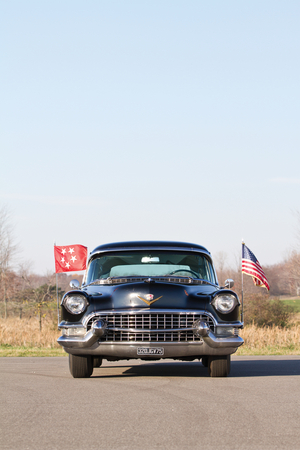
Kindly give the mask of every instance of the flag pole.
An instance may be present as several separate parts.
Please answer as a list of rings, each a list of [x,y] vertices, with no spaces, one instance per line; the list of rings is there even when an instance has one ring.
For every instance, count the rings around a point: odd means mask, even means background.
[[[243,269],[241,273],[242,275],[242,302],[241,317],[241,321],[243,324],[244,318],[244,293],[243,276]],[[243,257],[243,252],[244,254],[243,249],[245,244],[242,238],[242,259]]]
[[[57,311],[58,327],[60,322],[59,305],[58,288],[58,274],[55,269],[56,275],[56,288],[57,304]],[[56,242],[54,242],[54,246],[56,246]]]
[[[57,303],[57,313],[58,321],[58,325],[59,327],[60,320],[59,305],[58,289],[58,275],[56,272],[56,287]]]

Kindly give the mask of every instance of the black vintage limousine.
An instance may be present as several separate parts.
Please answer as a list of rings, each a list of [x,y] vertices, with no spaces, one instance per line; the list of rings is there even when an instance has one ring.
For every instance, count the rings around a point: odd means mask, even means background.
[[[203,246],[179,242],[140,241],[107,244],[97,247],[90,255],[86,271],[81,288],[77,280],[71,282],[72,290],[65,294],[61,303],[61,314],[62,320],[59,327],[63,333],[57,341],[69,355],[69,365],[72,376],[76,378],[91,377],[94,367],[99,367],[104,359],[111,361],[126,359],[153,360],[167,358],[186,361],[201,360],[211,377],[226,377],[230,371],[230,357],[243,342],[238,330],[244,326],[240,319],[240,304],[237,294],[232,290],[233,280],[226,280],[224,288],[219,286],[210,253]]]

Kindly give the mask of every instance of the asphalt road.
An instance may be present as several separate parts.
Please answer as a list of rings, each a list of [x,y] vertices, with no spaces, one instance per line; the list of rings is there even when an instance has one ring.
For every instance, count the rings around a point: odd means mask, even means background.
[[[147,362],[143,361],[105,362],[101,368],[95,369],[91,379],[73,379],[69,373],[67,358],[0,358],[0,388],[1,392],[0,413],[0,449],[72,450],[117,449],[247,449],[279,449],[300,450],[300,356],[295,356],[233,357],[232,370],[229,378],[210,378],[200,362]]]

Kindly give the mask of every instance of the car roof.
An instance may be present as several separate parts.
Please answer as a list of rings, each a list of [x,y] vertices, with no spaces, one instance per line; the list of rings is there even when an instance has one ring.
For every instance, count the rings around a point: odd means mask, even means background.
[[[97,247],[90,253],[90,257],[91,256],[97,253],[111,251],[143,250],[150,249],[163,250],[198,251],[206,253],[208,256],[211,253],[204,247],[200,245],[191,243],[172,241],[129,241],[127,242],[120,242],[104,244]]]

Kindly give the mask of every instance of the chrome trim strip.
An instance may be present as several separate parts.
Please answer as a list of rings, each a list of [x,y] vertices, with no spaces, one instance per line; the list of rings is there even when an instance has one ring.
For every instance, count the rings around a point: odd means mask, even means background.
[[[125,332],[138,333],[136,334],[143,333],[167,333],[174,332],[189,331],[193,331],[197,329],[194,327],[185,328],[181,328],[157,329],[148,329],[142,328],[140,329],[128,328],[108,327],[110,328],[106,328],[110,331],[118,331]]]
[[[80,328],[86,328],[81,322],[73,323],[68,322],[64,321],[62,321],[58,326],[59,329]]]
[[[207,285],[212,286],[219,289],[219,286],[212,282],[208,280],[182,276],[150,276],[118,276],[114,277],[110,277],[101,279],[97,279],[83,286],[87,287],[92,286],[111,286],[120,284],[135,283],[150,282],[163,283],[180,284],[187,285],[185,284],[194,285],[200,285],[198,286]]]
[[[109,315],[126,315],[149,314],[180,314],[185,315],[200,314],[208,316],[213,322],[216,327],[218,324],[214,316],[209,312],[202,310],[192,310],[170,309],[161,309],[145,308],[140,309],[116,310],[101,310],[92,313],[85,317],[82,322],[85,327],[89,320],[96,316]],[[230,324],[230,326],[240,327],[241,323],[240,322],[236,324]]]

